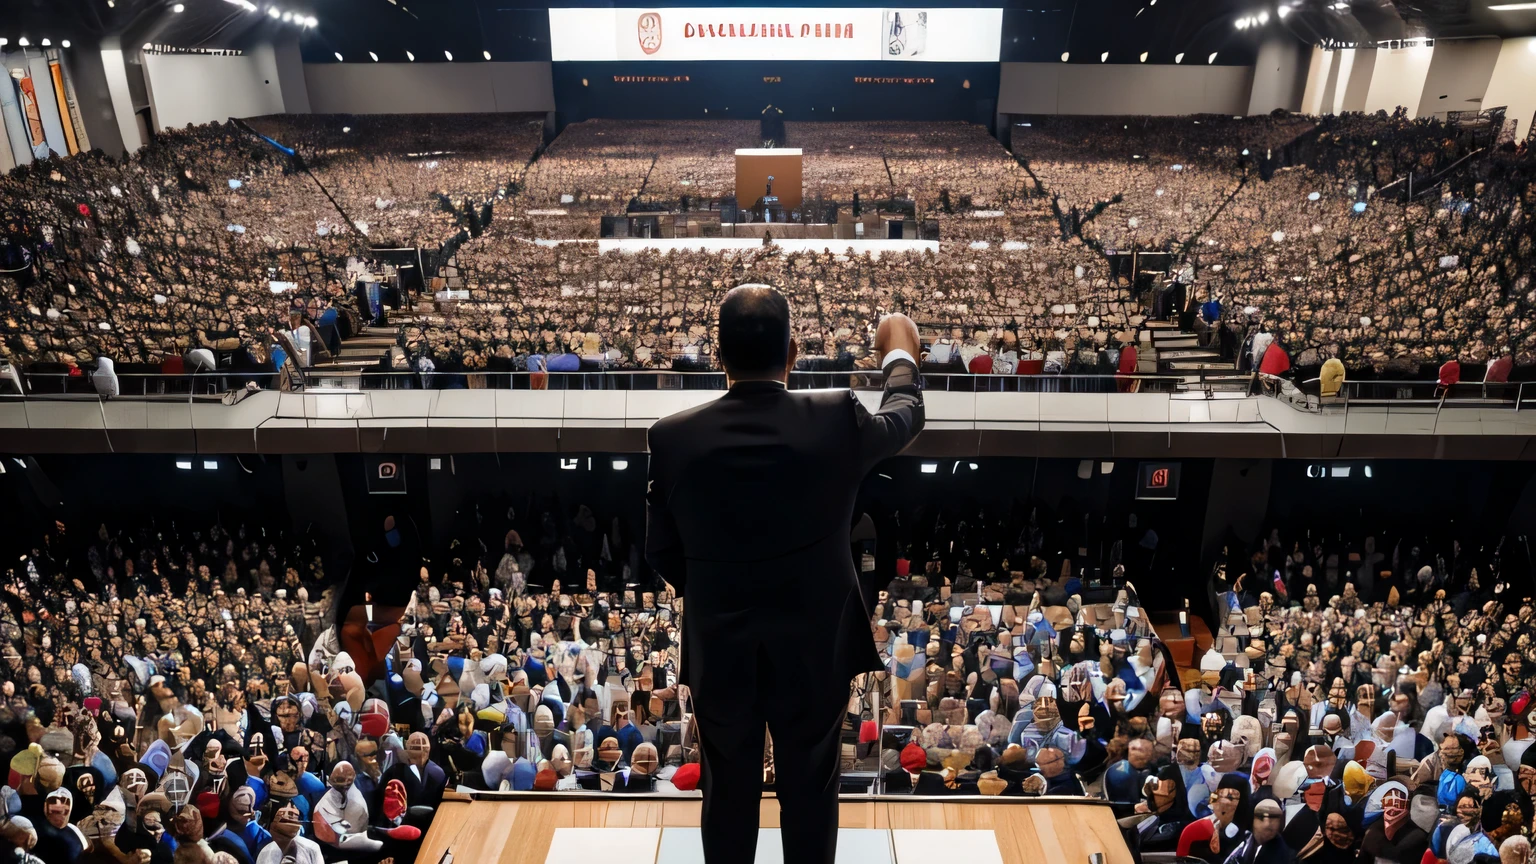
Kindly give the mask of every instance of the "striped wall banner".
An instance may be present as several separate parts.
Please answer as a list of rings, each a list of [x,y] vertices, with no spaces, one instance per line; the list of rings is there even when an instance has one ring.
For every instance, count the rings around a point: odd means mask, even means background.
[[[3,119],[13,163],[17,165],[29,164],[33,157],[27,126],[22,113],[19,98],[18,81],[6,70],[0,70],[6,73],[0,84],[0,115]]]
[[[77,141],[81,151],[88,151],[92,148],[77,97],[69,64],[60,55],[59,60],[62,69],[64,88],[64,94]]]
[[[50,59],[48,64],[56,104],[69,153],[72,157],[80,152],[80,147],[76,136],[74,124],[68,105],[61,64],[55,59]]]
[[[29,66],[39,113],[48,146],[52,152],[61,155],[67,155],[69,151],[68,141],[65,136],[58,105],[58,101],[55,97],[49,63],[46,57],[39,56],[29,59]]]
[[[38,105],[36,90],[27,69],[23,68],[18,70],[12,70],[12,76],[17,82],[21,114],[27,123],[28,139],[31,153],[37,158],[48,158],[47,142]]]
[[[4,174],[16,167],[15,157],[9,142],[9,133],[5,123],[0,122],[0,174]],[[7,89],[8,81],[0,82],[0,89]]]

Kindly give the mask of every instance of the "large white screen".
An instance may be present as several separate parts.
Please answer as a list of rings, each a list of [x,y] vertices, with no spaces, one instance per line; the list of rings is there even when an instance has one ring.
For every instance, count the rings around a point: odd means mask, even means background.
[[[965,8],[715,8],[691,7],[651,9],[623,8],[553,8],[549,9],[553,61],[879,60],[884,59],[924,62],[998,62],[1000,49],[1002,10]]]

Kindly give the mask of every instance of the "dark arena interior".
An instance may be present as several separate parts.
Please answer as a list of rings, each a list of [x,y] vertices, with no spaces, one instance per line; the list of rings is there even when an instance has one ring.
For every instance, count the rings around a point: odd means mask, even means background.
[[[541,864],[595,856],[643,864],[832,861],[854,864],[1294,864],[1528,864],[1536,835],[1536,58],[1536,4],[1501,0],[950,0],[928,6],[501,5],[487,0],[0,0],[0,643],[0,860],[33,864]],[[743,421],[682,434],[763,396],[871,424],[905,416],[907,435],[854,461],[807,462],[788,444],[747,448],[762,427]],[[786,301],[792,346],[766,378],[745,374],[727,291],[767,285]],[[824,702],[826,853],[808,854],[800,720]],[[801,414],[781,434],[805,449],[841,447]],[[803,562],[810,546],[832,552],[834,579]],[[694,525],[736,526],[739,536],[702,536]]]

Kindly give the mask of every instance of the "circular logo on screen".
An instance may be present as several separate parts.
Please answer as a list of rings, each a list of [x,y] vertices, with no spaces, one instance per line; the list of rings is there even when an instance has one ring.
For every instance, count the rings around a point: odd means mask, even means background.
[[[662,31],[660,14],[654,12],[648,12],[641,15],[638,19],[637,25],[639,45],[644,54],[649,55],[655,54],[660,49],[662,41]]]

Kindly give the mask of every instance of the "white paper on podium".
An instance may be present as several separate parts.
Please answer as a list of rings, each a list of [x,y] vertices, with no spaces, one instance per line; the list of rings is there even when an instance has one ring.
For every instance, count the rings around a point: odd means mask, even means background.
[[[968,864],[1003,864],[993,830],[957,830],[893,829],[891,833],[895,854],[895,864],[928,864],[935,861],[962,861]]]
[[[662,833],[661,828],[556,828],[545,864],[567,864],[574,860],[610,860],[631,862],[631,864],[654,864]]]
[[[891,846],[890,832],[882,829],[840,829],[838,833],[836,858],[839,864],[895,864]],[[656,864],[704,864],[700,831],[698,828],[668,828],[663,830]],[[777,829],[760,829],[754,864],[784,864],[781,831]]]

